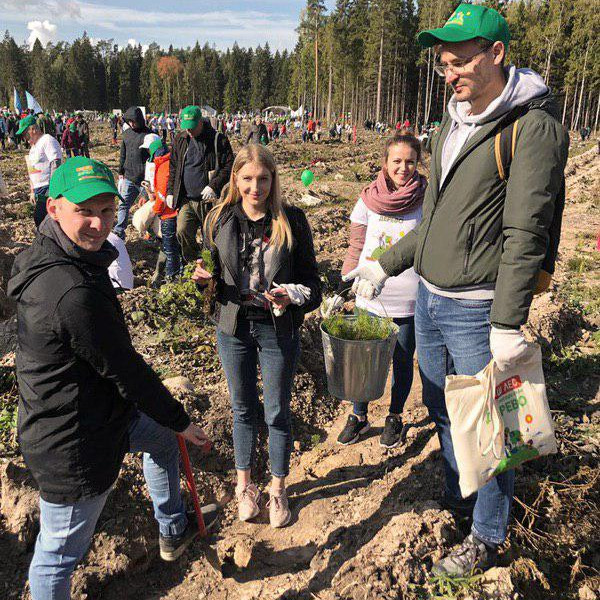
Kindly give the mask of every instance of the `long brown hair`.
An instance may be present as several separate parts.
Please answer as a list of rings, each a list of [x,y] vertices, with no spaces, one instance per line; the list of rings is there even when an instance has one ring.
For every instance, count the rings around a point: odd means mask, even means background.
[[[266,201],[266,208],[271,211],[272,225],[272,233],[269,243],[280,249],[284,246],[292,249],[293,237],[289,222],[285,214],[284,207],[287,203],[281,196],[280,181],[276,164],[272,154],[263,146],[258,144],[250,144],[243,147],[238,153],[234,161],[230,178],[228,191],[224,200],[213,208],[208,214],[205,221],[205,231],[210,245],[214,245],[214,229],[224,209],[232,206],[241,201],[241,197],[237,183],[237,174],[248,163],[255,162],[268,170],[271,174],[272,178],[270,191]]]

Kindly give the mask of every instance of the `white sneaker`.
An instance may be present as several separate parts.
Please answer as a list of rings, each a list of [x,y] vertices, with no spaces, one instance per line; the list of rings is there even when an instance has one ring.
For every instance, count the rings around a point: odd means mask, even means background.
[[[238,501],[238,512],[240,521],[247,521],[255,517],[259,514],[260,510],[258,503],[261,494],[255,484],[249,483],[243,490],[239,491],[236,488],[236,497]]]
[[[291,518],[291,512],[288,506],[288,500],[286,491],[283,489],[280,495],[275,495],[270,492],[270,498],[267,505],[269,507],[270,523],[273,528],[278,528],[285,527],[289,522]]]

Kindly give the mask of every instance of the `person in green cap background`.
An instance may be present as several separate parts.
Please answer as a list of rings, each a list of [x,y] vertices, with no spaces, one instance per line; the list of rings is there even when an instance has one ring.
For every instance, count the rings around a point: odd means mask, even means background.
[[[372,297],[380,292],[388,277],[395,276],[413,266],[421,278],[415,310],[416,342],[425,403],[438,431],[445,471],[444,507],[472,520],[471,533],[461,545],[432,567],[436,575],[462,576],[495,565],[499,546],[506,538],[514,487],[514,470],[494,478],[473,497],[462,499],[444,395],[445,377],[449,374],[475,375],[493,359],[502,378],[502,370],[518,364],[528,352],[521,328],[527,321],[532,298],[553,271],[564,204],[564,170],[568,153],[568,135],[561,123],[556,100],[537,72],[505,65],[510,35],[506,20],[496,11],[481,5],[460,4],[442,28],[421,32],[417,38],[423,47],[435,46],[438,61],[434,69],[454,91],[438,133],[433,140],[429,185],[425,194],[422,223],[374,262],[348,273],[346,279],[360,278],[362,295]],[[495,142],[510,139],[515,155],[502,156],[498,162]]]
[[[158,256],[155,271],[150,282],[151,286],[157,288],[162,284],[166,274],[166,281],[171,281],[181,274],[181,250],[176,236],[177,216],[177,210],[169,207],[166,203],[167,189],[170,170],[170,151],[159,135],[152,134],[155,138],[150,141],[148,148],[150,156],[149,161],[153,168],[147,170],[146,180],[149,184],[146,189],[149,199],[152,203],[153,213],[158,216],[160,221],[161,249]],[[146,202],[140,199],[140,205]]]
[[[34,221],[37,228],[46,215],[46,203],[50,179],[55,170],[60,166],[62,159],[62,150],[57,140],[52,136],[41,131],[36,119],[32,114],[20,120],[16,135],[23,136],[28,140],[30,147],[28,155],[26,159],[30,182],[30,199],[34,206]]]
[[[21,452],[40,490],[40,531],[28,573],[32,600],[69,600],[71,574],[89,547],[97,522],[127,452],[144,452],[144,472],[159,528],[160,557],[175,561],[198,535],[197,519],[188,517],[180,491],[178,433],[192,443],[202,447],[209,441],[201,428],[191,422],[182,405],[170,394],[154,371],[134,349],[119,302],[106,270],[118,253],[107,241],[114,220],[117,191],[111,170],[101,162],[77,156],[68,160],[54,172],[49,186],[48,213],[32,245],[17,256],[7,290],[17,305],[18,337],[16,365],[20,393],[18,435]],[[214,525],[217,514],[216,505],[203,506],[207,526]]]
[[[234,159],[232,147],[226,135],[218,134],[207,119],[203,119],[200,107],[191,105],[183,108],[180,115],[181,131],[176,136],[171,148],[170,167],[166,204],[171,208],[178,210],[177,227],[177,236],[184,260],[191,263],[198,258],[200,250],[197,240],[197,235],[203,224],[206,216],[221,193],[223,188],[229,180]]]
[[[63,131],[61,143],[67,158],[74,156],[79,156],[80,152],[81,143],[75,122],[71,122]]]

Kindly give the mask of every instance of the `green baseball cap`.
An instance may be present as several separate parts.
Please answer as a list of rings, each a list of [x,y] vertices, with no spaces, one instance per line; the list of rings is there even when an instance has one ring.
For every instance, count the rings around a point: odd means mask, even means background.
[[[33,125],[37,125],[37,121],[35,115],[29,115],[19,121],[19,128],[16,135],[22,135],[29,127]]]
[[[150,157],[150,160],[153,160],[155,154],[159,149],[163,147],[163,143],[161,138],[154,140],[150,145],[148,149]]]
[[[510,39],[510,34],[507,22],[496,10],[481,5],[469,4],[460,4],[444,25],[440,28],[422,31],[418,34],[417,39],[420,45],[426,48],[442,42],[458,42],[467,41],[479,37],[486,39],[492,42],[501,41],[507,50]]]
[[[200,107],[194,105],[190,105],[181,110],[180,116],[181,124],[181,129],[194,129],[198,124],[202,118],[202,113]]]
[[[81,156],[68,159],[58,167],[51,177],[48,194],[52,198],[65,197],[70,203],[79,204],[99,194],[109,193],[122,199],[115,184],[113,175],[110,169],[102,162]]]

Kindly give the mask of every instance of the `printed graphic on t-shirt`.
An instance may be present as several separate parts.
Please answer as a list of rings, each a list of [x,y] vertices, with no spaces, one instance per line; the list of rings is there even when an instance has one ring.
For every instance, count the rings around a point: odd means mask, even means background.
[[[380,257],[389,249],[400,239],[406,234],[404,232],[400,232],[399,236],[397,238],[391,235],[387,235],[384,233],[380,233],[377,240],[378,244],[376,248],[372,250],[370,255],[366,256],[366,260],[374,262],[379,260]]]

